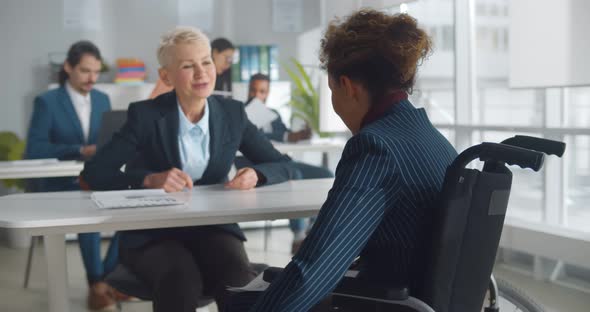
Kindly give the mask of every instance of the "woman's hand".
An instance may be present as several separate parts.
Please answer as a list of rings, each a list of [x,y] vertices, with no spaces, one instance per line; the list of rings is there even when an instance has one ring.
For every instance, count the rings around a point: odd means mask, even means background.
[[[167,192],[175,192],[182,191],[185,187],[191,189],[193,186],[193,182],[190,176],[184,172],[176,168],[171,169],[163,172],[150,174],[145,177],[143,182],[143,186],[147,188],[154,189],[163,188]]]
[[[253,188],[257,185],[258,181],[258,175],[256,171],[252,168],[246,167],[238,170],[234,178],[230,181],[225,184],[225,186],[231,189],[247,190]]]

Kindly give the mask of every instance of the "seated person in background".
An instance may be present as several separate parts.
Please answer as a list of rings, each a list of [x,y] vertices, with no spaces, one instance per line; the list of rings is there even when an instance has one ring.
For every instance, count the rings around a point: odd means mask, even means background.
[[[321,42],[320,57],[323,68],[327,69],[334,109],[354,135],[347,143],[337,169],[334,183],[311,231],[298,252],[284,270],[261,296],[251,311],[307,311],[330,293],[341,279],[355,258],[360,255],[360,275],[369,281],[419,287],[422,276],[432,218],[447,168],[457,155],[453,147],[431,124],[424,109],[417,109],[407,100],[407,93],[412,91],[418,66],[430,50],[430,39],[413,18],[405,14],[389,15],[375,10],[361,10],[342,20],[330,24]]]
[[[229,95],[222,95],[225,97],[231,97],[232,88],[231,73],[230,69],[233,62],[233,58],[235,50],[234,46],[227,38],[216,38],[211,43],[213,61],[215,65],[217,76],[215,87],[215,91],[229,92]]]
[[[68,50],[67,57],[59,74],[59,87],[45,92],[35,98],[33,111],[28,132],[25,157],[29,159],[50,158],[57,158],[61,160],[88,160],[95,155],[98,131],[103,113],[111,109],[110,101],[107,95],[93,88],[97,80],[102,67],[102,60],[98,48],[90,41],[80,41],[73,44]],[[103,277],[114,268],[118,260],[118,235],[114,235],[104,261],[101,260],[100,245],[100,233],[79,233],[78,238],[81,254],[89,283],[88,306],[92,310],[115,306],[112,289],[102,281]],[[60,178],[35,179],[30,182],[33,191],[49,192],[58,191],[81,190],[77,176]]]
[[[276,116],[276,118],[268,128],[272,131],[264,131],[265,135],[270,139],[279,142],[296,142],[302,140],[311,139],[311,129],[308,127],[302,130],[296,132],[292,132],[286,127],[277,111],[269,108],[269,110],[272,110]],[[260,73],[252,76],[249,83],[248,99],[247,103],[249,103],[252,99],[257,98],[265,104],[270,90],[270,80],[269,76]]]
[[[212,54],[212,58],[215,65],[215,69],[217,77],[214,90],[219,91],[231,92],[231,72],[230,70],[235,49],[232,43],[228,40],[224,38],[217,38],[211,42]],[[172,87],[166,84],[160,79],[158,79],[154,88],[148,99],[152,99],[164,93],[172,91]],[[232,97],[228,96],[224,95],[224,97]]]
[[[168,192],[177,192],[192,186],[225,183],[227,188],[244,190],[264,185],[287,181],[293,174],[289,157],[280,154],[247,118],[241,102],[211,96],[216,81],[216,71],[212,60],[209,40],[201,31],[190,27],[178,27],[162,37],[157,54],[161,67],[159,71],[160,79],[174,90],[153,99],[130,104],[126,123],[83,169],[82,176],[93,190],[109,190],[135,188],[161,188]],[[255,276],[244,248],[245,236],[237,224],[128,231],[121,232],[121,262],[149,286],[152,292],[154,311],[196,311],[198,297],[204,294],[213,296],[222,312],[224,305],[223,291],[226,286],[240,286],[246,284]],[[231,181],[225,182],[238,149],[254,163],[251,167],[242,168]],[[121,166],[133,160],[140,164],[121,172]]]
[[[283,122],[278,112],[270,108],[266,107],[269,111],[270,109],[276,117],[269,125],[257,125],[268,139],[281,142],[284,141],[295,142],[300,140],[309,139],[312,131],[308,128],[300,131],[294,132],[289,131]],[[256,74],[251,77],[249,84],[248,104],[255,98],[266,104],[270,88],[270,79],[267,75],[261,74]],[[310,165],[298,162],[293,162],[299,173],[298,179],[330,178],[334,176],[332,172],[325,168]],[[306,218],[290,219],[290,229],[292,230],[294,237],[291,250],[293,254],[298,250],[306,235],[307,225]],[[238,169],[246,166],[250,163],[241,157],[237,157],[235,162]]]

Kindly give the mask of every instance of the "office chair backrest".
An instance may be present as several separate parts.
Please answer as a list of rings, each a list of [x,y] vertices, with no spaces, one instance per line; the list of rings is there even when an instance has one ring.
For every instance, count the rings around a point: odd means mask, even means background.
[[[111,140],[114,133],[122,127],[126,121],[127,115],[127,110],[115,110],[111,111],[103,112],[101,124],[98,135],[97,140],[97,149],[99,149]]]
[[[512,180],[512,173],[503,163],[516,164],[524,168],[528,167],[536,171],[542,167],[544,154],[538,152],[502,144],[484,143],[467,150],[460,154],[447,171],[441,194],[441,206],[435,213],[432,244],[423,286],[416,294],[437,312],[472,311],[480,311],[490,279],[506,213]],[[487,163],[483,171],[464,168],[467,164],[477,158]]]

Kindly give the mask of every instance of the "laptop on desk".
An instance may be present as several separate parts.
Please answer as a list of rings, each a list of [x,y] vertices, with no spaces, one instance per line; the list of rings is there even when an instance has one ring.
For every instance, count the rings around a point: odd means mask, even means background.
[[[114,110],[112,111],[104,112],[102,116],[102,120],[97,139],[97,149],[101,148],[112,139],[114,133],[118,131],[122,127],[126,121],[127,115],[127,110]]]

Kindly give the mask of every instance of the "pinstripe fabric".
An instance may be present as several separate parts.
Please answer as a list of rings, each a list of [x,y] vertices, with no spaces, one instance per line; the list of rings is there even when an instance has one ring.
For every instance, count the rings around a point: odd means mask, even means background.
[[[447,167],[457,155],[453,147],[431,124],[424,110],[414,108],[409,101],[403,100],[391,108],[383,117],[365,127],[347,143],[337,169],[334,183],[312,229],[300,250],[286,267],[284,271],[259,298],[252,311],[306,311],[323,298],[333,289],[356,257],[361,254],[361,274],[371,280],[393,283],[410,283],[420,280],[422,266],[425,256],[425,240],[430,224],[431,210],[436,208],[435,201],[442,184]]]

